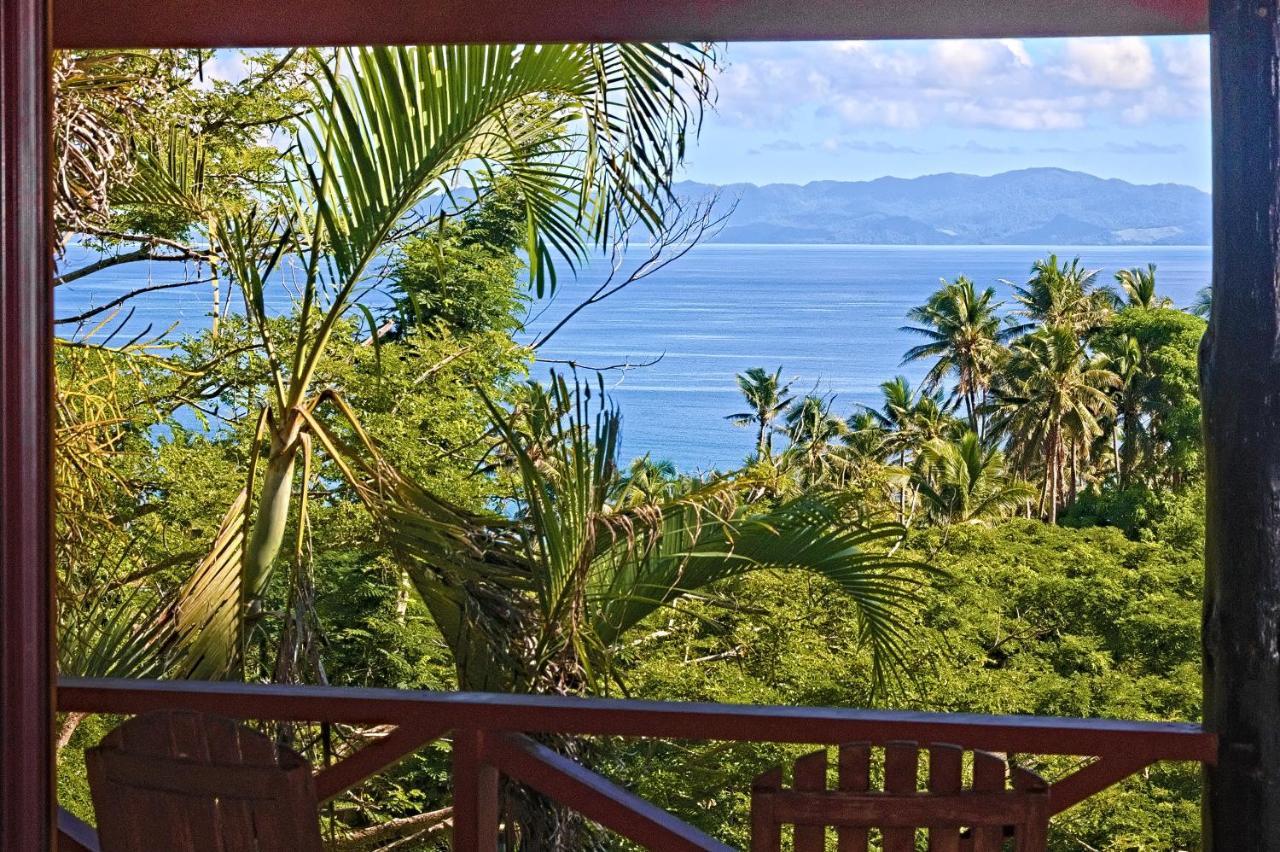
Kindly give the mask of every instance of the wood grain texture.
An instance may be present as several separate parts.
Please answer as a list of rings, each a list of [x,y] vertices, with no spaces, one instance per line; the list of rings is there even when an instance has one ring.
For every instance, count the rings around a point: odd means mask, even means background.
[[[368,724],[419,724],[426,718],[446,729],[471,728],[539,733],[796,743],[884,742],[895,740],[950,743],[968,749],[1035,754],[1095,755],[1117,753],[1157,760],[1211,761],[1216,755],[1215,737],[1194,724],[1023,716],[992,716],[917,712],[646,701],[507,694],[193,682],[62,678],[57,695],[61,712],[139,713],[162,707],[202,710],[240,718]]]
[[[1206,25],[1206,0],[911,0],[649,0],[542,0],[536,3],[509,3],[502,0],[300,0],[216,0],[55,0],[55,41],[59,47],[189,47],[496,42],[633,41],[706,41],[1137,35],[1204,32]]]
[[[1217,766],[1208,770],[1202,848],[1216,852],[1280,851],[1280,612],[1280,107],[1280,4],[1275,0],[1212,0],[1210,9],[1213,143],[1213,286],[1210,325],[1201,348],[1201,380],[1207,488],[1206,575],[1203,620],[1205,725],[1220,736]]]
[[[86,751],[85,758],[98,827],[98,841],[102,852],[147,852],[162,847],[173,852],[318,852],[322,849],[318,818],[318,802],[310,765],[294,752],[278,747],[270,738],[226,718],[187,711],[160,711],[139,716],[117,727],[97,746]]]
[[[55,822],[53,752],[54,663],[53,650],[52,280],[49,54],[48,12],[45,0],[0,0],[0,377],[0,606],[0,828],[0,851],[28,852],[52,847]]]
[[[963,788],[964,749],[948,744],[921,745],[910,741],[894,741],[884,744],[884,790],[874,790],[865,782],[868,746],[859,742],[841,750],[842,763],[848,761],[847,783],[832,791],[816,780],[825,777],[825,752],[814,752],[795,761],[793,787],[783,788],[781,766],[759,776],[752,788],[753,851],[775,852],[781,848],[781,825],[795,825],[795,852],[812,852],[821,836],[804,830],[818,827],[857,828],[863,833],[849,836],[851,846],[861,843],[858,852],[866,848],[866,828],[879,830],[884,852],[915,852],[918,831],[927,829],[930,852],[954,852],[964,847],[976,852],[1002,852],[1006,839],[1013,837],[1017,852],[1045,852],[1050,811],[1048,783],[1026,769],[1012,768],[999,755],[974,751],[972,788]],[[922,756],[927,756],[929,775],[925,790],[919,790],[918,772]],[[961,842],[960,829],[971,831],[971,837]]]

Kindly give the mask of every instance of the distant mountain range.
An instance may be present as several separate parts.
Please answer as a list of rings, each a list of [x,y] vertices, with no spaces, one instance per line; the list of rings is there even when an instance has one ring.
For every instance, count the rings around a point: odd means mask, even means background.
[[[1056,168],[1031,168],[987,177],[950,173],[906,179],[888,177],[862,182],[818,181],[806,184],[734,184],[721,187],[686,181],[676,185],[677,194],[692,199],[719,190],[726,201],[737,199],[737,208],[714,242],[840,244],[1001,244],[1052,247],[1071,245],[1206,245],[1210,243],[1210,194],[1179,184],[1139,185]]]

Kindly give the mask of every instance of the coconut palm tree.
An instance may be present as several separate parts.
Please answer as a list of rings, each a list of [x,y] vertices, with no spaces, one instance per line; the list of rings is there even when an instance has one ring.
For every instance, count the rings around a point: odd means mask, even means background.
[[[955,378],[952,397],[963,401],[970,429],[981,435],[983,430],[980,415],[994,370],[1001,356],[1002,346],[1014,333],[1002,325],[993,287],[978,293],[971,279],[961,275],[952,282],[943,281],[943,286],[929,297],[926,303],[911,310],[907,317],[916,323],[901,329],[925,337],[929,341],[907,351],[902,364],[924,359],[936,359],[923,382],[925,390],[936,390],[949,375]]]
[[[613,499],[616,505],[635,505],[653,502],[658,499],[673,496],[681,485],[679,473],[674,463],[669,460],[654,461],[648,454],[633,460],[617,484],[616,495]]]
[[[1208,285],[1197,290],[1195,301],[1188,309],[1190,313],[1202,319],[1208,320],[1211,314],[1212,298],[1212,288]]]
[[[884,460],[888,433],[877,414],[869,410],[861,410],[854,413],[847,419],[842,441],[848,450],[850,456],[853,461],[870,461],[878,463]]]
[[[1041,493],[1041,509],[1054,524],[1064,493],[1064,471],[1069,465],[1073,481],[1079,454],[1087,451],[1093,440],[1102,433],[1101,418],[1115,411],[1110,392],[1119,383],[1116,375],[1089,358],[1073,327],[1049,326],[1025,337],[1013,345],[1007,369],[992,391],[1000,410],[999,426],[1009,437],[1011,451],[1026,471],[1038,461],[1044,472],[1044,483]]]
[[[1014,326],[1013,330],[1020,334],[1029,331],[1037,325],[1052,326],[1071,329],[1076,336],[1083,336],[1099,326],[1111,309],[1111,299],[1107,292],[1095,288],[1096,270],[1086,270],[1080,264],[1080,258],[1060,263],[1056,255],[1034,261],[1029,279],[1022,285],[1013,284],[1015,301],[1020,305],[1015,314],[1029,321]]]
[[[897,457],[899,464],[905,467],[911,457],[913,449],[934,438],[954,436],[957,432],[957,421],[950,414],[941,394],[914,388],[905,376],[897,376],[881,384],[882,402],[880,409],[864,408],[886,433],[885,449]]]
[[[787,434],[790,442],[789,453],[800,461],[804,483],[810,485],[828,478],[839,458],[833,451],[847,429],[845,422],[831,411],[833,398],[810,393],[793,404],[786,414]]]
[[[1009,516],[1035,497],[1035,490],[1026,483],[1010,476],[1005,469],[1003,455],[996,446],[985,446],[975,432],[969,431],[956,440],[933,439],[921,448],[921,462],[915,474],[918,490],[930,518],[938,524],[973,523]]]
[[[1117,340],[1115,350],[1102,352],[1098,360],[1099,366],[1112,372],[1116,378],[1113,394],[1116,414],[1111,420],[1111,445],[1117,482],[1122,487],[1127,486],[1136,467],[1142,439],[1141,402],[1141,385],[1144,374],[1143,354],[1138,340],[1130,335]]]
[[[904,473],[922,445],[933,438],[948,437],[956,433],[957,422],[947,411],[940,392],[930,392],[914,389],[906,377],[901,375],[881,384],[882,404],[880,409],[865,408],[884,432],[883,450]],[[899,523],[906,523],[909,504],[914,505],[914,494],[907,483],[897,490]]]
[[[1129,306],[1145,308],[1168,307],[1172,305],[1172,300],[1166,297],[1157,297],[1155,276],[1156,272],[1156,265],[1152,263],[1146,269],[1136,268],[1121,270],[1115,273],[1115,279]]]
[[[685,132],[697,124],[714,55],[690,46],[561,44],[540,46],[478,45],[350,49],[319,65],[311,111],[303,117],[282,191],[251,209],[212,209],[201,195],[200,173],[181,152],[143,158],[136,195],[152,205],[173,205],[208,223],[208,239],[222,272],[239,286],[269,372],[270,394],[258,420],[256,444],[266,451],[252,457],[245,488],[226,514],[213,548],[185,584],[167,615],[174,628],[178,674],[215,678],[233,670],[246,627],[279,561],[291,521],[305,530],[313,450],[318,439],[332,453],[335,441],[322,416],[354,417],[337,406],[333,392],[314,388],[316,373],[342,320],[352,309],[402,222],[425,204],[448,207],[462,184],[476,198],[498,177],[515,188],[524,218],[530,281],[538,295],[555,288],[558,267],[577,264],[596,246],[634,227],[657,229],[669,205],[671,181],[684,149]],[[297,259],[298,321],[289,340],[279,339],[265,308],[267,283],[286,259]]]
[[[737,376],[737,383],[750,410],[725,417],[738,426],[745,427],[755,423],[757,430],[757,454],[762,459],[771,458],[773,424],[791,404],[794,398],[789,395],[790,383],[784,383],[781,379],[781,366],[770,375],[763,368],[753,367]]]

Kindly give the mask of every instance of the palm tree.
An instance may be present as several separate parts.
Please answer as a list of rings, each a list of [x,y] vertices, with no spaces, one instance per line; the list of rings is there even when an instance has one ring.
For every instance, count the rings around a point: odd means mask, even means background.
[[[885,435],[882,445],[888,456],[896,458],[899,467],[905,471],[919,447],[928,440],[955,434],[957,421],[947,412],[940,393],[914,390],[906,377],[900,375],[881,384],[882,404],[880,410],[869,408],[865,409],[877,422]],[[898,514],[900,523],[906,523],[908,502],[914,502],[914,497],[905,486],[898,491]]]
[[[648,454],[633,460],[626,472],[617,483],[616,496],[612,498],[616,505],[628,506],[641,505],[672,497],[681,485],[679,474],[675,464],[669,460],[653,461]]]
[[[1118,339],[1116,350],[1103,352],[1099,359],[1099,365],[1113,373],[1116,379],[1113,395],[1117,412],[1111,423],[1111,445],[1117,482],[1122,488],[1128,485],[1136,467],[1142,436],[1142,427],[1140,407],[1143,374],[1143,354],[1138,340],[1130,335]]]
[[[875,411],[862,410],[853,414],[847,419],[842,441],[848,450],[853,461],[864,461],[881,462],[884,458],[888,433]]]
[[[1195,300],[1188,310],[1192,314],[1203,319],[1208,320],[1211,314],[1212,298],[1212,288],[1209,286],[1204,286],[1197,291]]]
[[[357,445],[346,445],[324,430],[319,439],[373,517],[397,564],[406,572],[451,651],[460,687],[464,690],[566,694],[606,691],[623,678],[614,658],[627,644],[626,635],[660,610],[681,607],[684,599],[718,582],[762,570],[800,570],[823,576],[843,589],[862,618],[877,688],[902,666],[910,609],[927,568],[892,556],[905,531],[899,525],[858,523],[845,496],[817,493],[769,504],[752,504],[745,499],[754,486],[748,479],[724,478],[694,484],[627,505],[614,500],[621,477],[617,460],[621,415],[607,399],[554,376],[545,391],[511,412],[489,403],[492,426],[515,465],[518,484],[516,503],[503,513],[474,513],[423,491],[393,468],[352,419]],[[522,838],[521,848],[563,848],[546,833],[576,830],[575,823],[548,814],[548,803],[511,796],[504,804],[504,818]],[[532,429],[520,422],[531,417],[547,428]],[[571,751],[578,745],[570,739],[557,746]]]
[[[897,376],[881,384],[882,404],[880,409],[865,408],[886,433],[885,446],[888,451],[897,455],[900,464],[905,466],[913,449],[930,439],[954,435],[957,431],[957,421],[950,415],[940,393],[914,388],[905,376]]]
[[[234,669],[245,630],[278,562],[291,522],[305,531],[313,445],[335,453],[336,439],[324,416],[339,416],[350,430],[359,425],[332,391],[315,392],[315,376],[332,338],[404,219],[425,203],[449,204],[459,183],[481,198],[495,175],[514,186],[525,219],[526,253],[532,286],[539,295],[555,287],[558,264],[584,261],[591,248],[635,227],[656,229],[666,214],[675,169],[683,156],[685,131],[695,126],[706,97],[712,54],[693,46],[563,44],[559,45],[464,45],[343,50],[316,73],[313,110],[303,119],[281,196],[264,196],[255,209],[221,210],[203,197],[199,168],[181,151],[142,158],[136,194],[152,205],[171,205],[208,224],[208,239],[223,271],[243,292],[246,313],[269,367],[270,396],[259,416],[255,445],[268,448],[251,459],[245,487],[227,513],[209,555],[196,568],[168,613],[179,651],[176,672],[190,677],[219,677]],[[269,322],[263,292],[283,258],[298,258],[300,296],[292,339],[278,339],[279,327]]]
[[[928,358],[936,359],[922,383],[926,390],[936,390],[947,376],[954,375],[956,382],[952,392],[953,398],[963,400],[969,427],[979,434],[983,431],[979,416],[1002,346],[1014,332],[1002,327],[993,287],[978,293],[971,279],[960,276],[931,295],[924,305],[914,308],[908,314],[908,318],[918,324],[901,329],[926,337],[928,342],[909,349],[903,359],[903,364]]]
[[[746,427],[754,423],[757,427],[757,455],[764,460],[771,456],[773,423],[791,405],[793,398],[789,395],[790,383],[782,383],[780,366],[772,375],[759,367],[753,367],[737,376],[737,383],[750,410],[725,417],[738,426]]]
[[[1113,412],[1115,406],[1108,392],[1118,384],[1115,374],[1089,359],[1073,328],[1052,325],[1027,336],[1013,346],[1007,370],[993,392],[1001,411],[1000,426],[1009,437],[1011,450],[1026,470],[1038,458],[1045,472],[1040,508],[1054,524],[1064,491],[1063,472],[1070,462],[1072,491],[1078,453],[1087,451],[1093,439],[1102,433],[1100,418]]]
[[[547,439],[535,446],[519,421],[530,414],[490,407],[494,428],[517,464],[520,497],[512,513],[476,515],[419,490],[384,462],[371,442],[357,450],[335,446],[333,453],[384,530],[396,560],[406,569],[453,652],[463,689],[575,693],[592,684],[603,689],[616,675],[611,660],[624,635],[654,613],[719,580],[763,569],[803,570],[821,574],[844,588],[867,620],[867,639],[876,658],[877,677],[899,661],[916,566],[886,555],[904,532],[897,524],[862,525],[848,519],[844,496],[811,493],[770,506],[744,502],[751,483],[727,477],[695,484],[631,505],[612,502],[620,477],[616,457],[621,418],[615,406],[598,396],[595,410],[582,389],[554,376],[537,416],[553,424]]]
[[[832,453],[834,443],[843,437],[847,428],[845,422],[831,412],[832,398],[809,394],[793,404],[786,414],[787,434],[791,444],[789,451],[801,460],[804,480],[809,486],[826,478],[832,471],[832,464],[836,458]]]
[[[939,524],[972,523],[1008,516],[1034,497],[1034,490],[1026,483],[1009,476],[1005,470],[1003,455],[996,446],[985,446],[975,432],[969,430],[958,440],[933,439],[921,448],[921,463],[916,474],[917,486],[930,518]]]
[[[1023,285],[1014,285],[1014,299],[1021,306],[1015,313],[1030,321],[1013,327],[1018,334],[1029,331],[1037,324],[1071,329],[1076,336],[1083,336],[1099,326],[1110,310],[1110,298],[1106,291],[1095,289],[1094,282],[1097,272],[1081,267],[1079,258],[1060,263],[1056,255],[1052,254],[1045,258],[1034,261],[1029,279]]]
[[[1121,270],[1115,273],[1115,278],[1130,307],[1144,308],[1169,307],[1173,301],[1166,297],[1157,297],[1155,277],[1156,264],[1148,264],[1147,270],[1136,268]]]

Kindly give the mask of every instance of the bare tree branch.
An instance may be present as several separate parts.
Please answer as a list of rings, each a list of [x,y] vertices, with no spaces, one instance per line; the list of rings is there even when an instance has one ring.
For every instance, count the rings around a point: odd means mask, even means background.
[[[615,241],[611,250],[611,263],[609,273],[590,295],[565,314],[552,328],[540,336],[530,347],[535,350],[543,346],[572,319],[583,310],[613,296],[627,287],[658,272],[687,255],[697,245],[719,233],[736,207],[736,201],[724,212],[716,210],[720,200],[718,193],[706,196],[691,205],[678,200],[672,207],[661,230],[650,239],[648,257],[629,273],[623,274],[626,252],[629,247],[629,239],[625,236]]]
[[[603,372],[613,370],[625,371],[638,368],[653,366],[660,362],[665,356],[666,352],[647,361],[633,363],[628,360],[615,364],[600,366],[587,365],[572,359],[559,359],[535,357],[537,361],[543,363],[562,364],[568,366],[572,369],[581,369],[593,372]]]
[[[216,279],[210,278],[183,281],[149,285],[135,289],[104,304],[90,309],[80,314],[70,317],[55,319],[55,324],[70,324],[82,322],[111,309],[119,306],[128,300],[147,293],[209,283]]]

